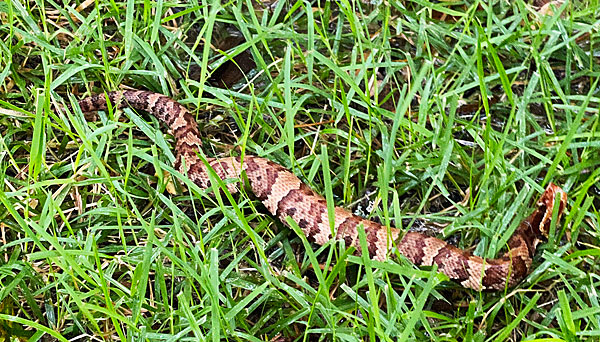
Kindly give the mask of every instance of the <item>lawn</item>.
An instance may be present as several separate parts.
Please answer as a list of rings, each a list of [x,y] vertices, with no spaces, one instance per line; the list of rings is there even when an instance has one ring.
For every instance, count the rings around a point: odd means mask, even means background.
[[[304,1],[192,1],[106,0],[65,2],[7,0],[0,3],[0,341],[561,341],[600,340],[600,273],[596,264],[600,254],[600,105],[600,12],[598,0],[562,1]],[[531,211],[549,181],[561,186],[569,195],[566,213],[537,251],[531,274],[516,287],[491,293],[465,289],[432,268],[417,268],[401,256],[377,263],[335,242],[317,246],[272,217],[251,193],[231,194],[200,189],[174,170],[173,137],[154,117],[128,109],[83,113],[74,104],[85,96],[120,89],[145,89],[168,95],[192,110],[201,128],[206,157],[257,155],[284,165],[329,201],[380,223],[436,236],[485,258],[503,254],[512,231]]]

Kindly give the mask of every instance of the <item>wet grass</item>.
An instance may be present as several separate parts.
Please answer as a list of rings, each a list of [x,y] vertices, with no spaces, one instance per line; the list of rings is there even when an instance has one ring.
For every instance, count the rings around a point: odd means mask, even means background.
[[[599,23],[598,1],[534,4],[518,1],[461,2],[391,1],[376,6],[359,2],[191,3],[98,0],[66,8],[55,2],[0,2],[0,278],[0,335],[3,340],[85,340],[384,341],[571,341],[600,339],[600,304],[598,300],[600,133],[598,129]],[[293,229],[284,228],[250,195],[203,191],[173,170],[172,136],[151,117],[130,110],[101,112],[92,116],[62,107],[87,95],[123,87],[152,90],[171,96],[193,110],[201,126],[208,156],[255,154],[283,164],[328,199],[328,203],[345,206],[362,215],[407,230],[425,230],[482,256],[494,257],[505,250],[506,241],[550,180],[569,193],[567,214],[535,256],[533,272],[517,287],[496,293],[465,290],[431,269],[418,269],[400,257],[383,263],[356,255],[339,244],[311,245]],[[250,70],[237,81],[225,83],[227,76],[237,80],[235,64]]]

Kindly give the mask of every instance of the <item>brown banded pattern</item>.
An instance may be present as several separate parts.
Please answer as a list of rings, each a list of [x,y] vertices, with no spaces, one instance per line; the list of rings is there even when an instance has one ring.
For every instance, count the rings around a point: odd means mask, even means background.
[[[239,158],[209,158],[208,163],[221,179],[238,178],[244,173],[254,194],[265,206],[269,212],[286,224],[289,216],[295,221],[309,240],[318,244],[324,244],[332,238],[345,241],[346,246],[354,246],[360,251],[358,228],[364,227],[369,256],[377,260],[385,260],[395,248],[414,264],[428,266],[437,265],[438,270],[465,287],[480,290],[486,289],[499,290],[516,284],[528,273],[536,247],[542,237],[548,233],[552,216],[555,208],[559,219],[566,205],[566,193],[551,182],[537,203],[537,210],[521,223],[508,242],[508,252],[496,259],[483,259],[448,244],[440,239],[413,232],[406,233],[401,239],[399,230],[386,227],[355,215],[341,207],[335,207],[333,227],[335,231],[331,231],[326,200],[303,183],[292,172],[269,160],[247,154],[243,160]],[[176,140],[175,153],[177,159],[175,167],[203,189],[210,186],[208,170],[197,154],[202,146],[199,130],[193,116],[179,103],[163,95],[151,92],[134,90],[110,92],[85,98],[79,101],[80,110],[87,112],[108,109],[108,101],[116,108],[128,107],[150,113],[166,125],[171,131]],[[237,183],[228,183],[228,190],[232,192],[238,191]],[[559,208],[554,207],[557,196],[559,200]]]

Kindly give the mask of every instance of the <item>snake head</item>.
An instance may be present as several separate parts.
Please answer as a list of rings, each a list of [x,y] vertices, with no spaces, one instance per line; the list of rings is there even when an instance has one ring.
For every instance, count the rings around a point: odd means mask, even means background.
[[[566,206],[567,196],[566,192],[562,188],[550,182],[545,191],[540,198],[537,203],[538,208],[531,217],[536,217],[540,222],[529,222],[535,227],[536,225],[540,234],[548,237],[554,210],[558,210],[557,217],[557,222],[560,221],[561,216]],[[556,197],[559,197],[558,208],[554,208],[557,202]]]
[[[513,257],[527,254],[530,259],[534,256],[536,248],[543,238],[547,238],[549,234],[552,219],[554,211],[558,209],[557,216],[557,222],[559,221],[566,205],[567,195],[561,188],[554,184],[550,183],[538,201],[534,212],[522,222],[513,236],[509,239],[508,244],[510,248],[509,254]],[[557,200],[558,196],[558,208],[556,208]]]

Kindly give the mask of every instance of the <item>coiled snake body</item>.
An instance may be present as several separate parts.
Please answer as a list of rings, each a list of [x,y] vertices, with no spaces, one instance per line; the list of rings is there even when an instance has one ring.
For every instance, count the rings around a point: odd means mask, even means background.
[[[559,220],[566,203],[566,193],[556,185],[550,184],[537,203],[538,208],[532,215],[522,222],[508,242],[508,252],[496,259],[484,259],[450,245],[439,239],[410,231],[403,236],[398,229],[386,227],[355,215],[343,208],[336,206],[334,225],[335,239],[344,240],[347,246],[353,246],[360,249],[358,230],[360,226],[364,227],[369,255],[375,260],[384,260],[393,247],[415,264],[427,266],[437,265],[438,270],[465,287],[479,290],[488,289],[497,290],[513,286],[526,276],[531,265],[536,246],[549,228],[556,196],[561,196],[557,216]],[[286,225],[288,216],[295,221],[309,240],[318,244],[323,244],[332,239],[326,200],[303,183],[291,172],[278,164],[263,158],[247,155],[241,160],[235,157],[223,158],[207,158],[208,163],[221,179],[238,178],[244,172],[255,195],[273,215]],[[145,91],[116,91],[84,98],[78,102],[82,111],[87,112],[107,109],[107,100],[115,107],[128,107],[150,113],[169,127],[175,138],[176,168],[203,189],[210,186],[207,167],[197,154],[202,145],[197,124],[194,118],[183,105],[163,95]],[[227,188],[232,192],[237,191],[235,183],[229,183]]]

